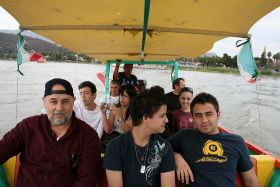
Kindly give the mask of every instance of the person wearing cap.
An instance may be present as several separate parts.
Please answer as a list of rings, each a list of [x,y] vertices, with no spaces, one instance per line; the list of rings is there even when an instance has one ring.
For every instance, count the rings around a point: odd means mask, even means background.
[[[100,169],[101,155],[101,143],[95,130],[87,124],[76,117],[73,108],[75,98],[71,84],[67,80],[55,78],[49,81],[45,85],[45,93],[43,99],[44,106],[46,110],[47,114],[43,114],[26,118],[17,124],[15,128],[5,134],[0,141],[0,164],[2,164],[11,157],[19,155],[20,164],[17,179],[14,185],[23,187],[38,186],[49,186],[56,187],[65,186],[80,187],[95,186]]]
[[[84,81],[78,86],[81,100],[74,103],[74,108],[73,108],[77,117],[82,120],[89,124],[89,125],[95,129],[98,134],[99,138],[101,138],[103,134],[103,121],[107,122],[106,116],[105,112],[101,112],[100,106],[95,103],[95,99],[97,95],[96,92],[96,87],[92,82],[88,81]]]
[[[132,74],[133,66],[133,64],[124,64],[123,69],[125,71],[121,72],[118,72],[119,70],[120,63],[117,63],[115,67],[115,68],[113,76],[113,80],[118,80],[119,84],[120,85],[131,84],[133,87],[137,82],[137,78],[136,76]]]

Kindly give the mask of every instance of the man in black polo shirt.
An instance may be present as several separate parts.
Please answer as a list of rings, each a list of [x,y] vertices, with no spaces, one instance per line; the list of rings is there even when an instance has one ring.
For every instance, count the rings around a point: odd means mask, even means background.
[[[181,108],[181,106],[179,100],[179,94],[182,88],[185,87],[185,80],[182,78],[178,78],[174,80],[172,84],[173,91],[166,94],[165,95],[167,103],[167,108],[168,112],[172,112],[176,110]]]
[[[121,85],[130,84],[134,86],[137,82],[137,77],[131,73],[133,69],[133,64],[124,64],[123,69],[125,71],[121,72],[117,72],[119,71],[119,67],[120,65],[118,62],[115,67],[114,73],[113,76],[113,80],[118,80],[120,86]]]

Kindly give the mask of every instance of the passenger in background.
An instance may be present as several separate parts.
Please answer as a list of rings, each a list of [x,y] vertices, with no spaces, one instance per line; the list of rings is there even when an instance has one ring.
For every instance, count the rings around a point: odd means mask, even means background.
[[[124,64],[123,69],[124,70],[123,72],[119,72],[119,69],[120,63],[117,63],[115,67],[115,68],[113,76],[113,80],[117,80],[119,82],[119,86],[120,85],[130,84],[134,86],[137,82],[137,78],[136,76],[132,74],[133,66],[133,64]]]
[[[155,94],[164,95],[165,91],[163,90],[165,89],[157,85],[156,86],[152,86],[150,89],[150,93],[151,92]]]
[[[175,187],[175,169],[173,153],[172,149],[169,143],[157,134],[163,132],[165,128],[165,123],[167,122],[166,113],[167,109],[164,95],[158,96],[146,90],[133,99],[131,107],[131,116],[134,127],[132,131],[121,135],[110,142],[106,150],[103,166],[105,167],[109,187],[151,187],[149,186],[158,187]]]
[[[176,78],[172,83],[172,85],[173,91],[165,94],[165,96],[167,103],[167,116],[168,120],[167,127],[168,127],[163,135],[166,139],[167,138],[171,135],[174,128],[174,119],[172,113],[172,112],[181,108],[181,106],[179,100],[179,94],[182,88],[185,87],[185,82],[183,78]]]
[[[89,124],[89,125],[95,129],[98,134],[100,140],[103,134],[103,125],[104,121],[105,123],[107,122],[106,118],[106,114],[101,111],[100,106],[95,103],[96,93],[96,87],[92,82],[88,81],[84,81],[78,86],[81,100],[74,103],[74,108],[73,108],[77,117],[82,120]]]
[[[176,110],[173,112],[174,124],[173,129],[173,133],[185,128],[195,128],[193,121],[192,115],[190,109],[190,105],[193,99],[193,89],[189,87],[185,87],[183,88],[182,88],[180,93],[179,96],[179,100],[181,105],[181,109]]]
[[[165,124],[165,128],[164,132],[160,134],[163,138],[168,138],[171,134],[172,136],[172,133],[174,121],[172,117],[172,113],[168,113],[166,114],[168,119],[168,120]],[[164,88],[161,87],[157,85],[156,86],[152,86],[150,89],[150,92],[159,97],[164,96]]]
[[[177,178],[183,183],[187,183],[191,187],[199,187],[203,186],[212,187],[236,187],[236,175],[239,171],[246,187],[260,187],[259,183],[253,168],[253,165],[250,159],[247,147],[243,138],[237,135],[219,131],[218,124],[220,117],[219,105],[217,99],[213,96],[207,93],[199,93],[193,100],[190,107],[196,129],[185,129],[180,131],[171,137],[170,141],[173,148],[177,170]]]
[[[114,80],[113,79],[110,83],[110,93],[101,97],[100,100],[100,105],[103,112],[105,111],[106,113],[106,117],[109,118],[110,108],[112,108],[114,104],[115,105],[119,104],[119,86],[118,81]]]
[[[120,95],[120,104],[115,107],[113,107],[111,111],[109,116],[108,123],[104,123],[104,130],[108,135],[103,142],[104,146],[105,147],[111,139],[112,139],[119,135],[129,131],[133,128],[132,121],[131,121],[129,108],[132,100],[136,95],[136,91],[132,85],[128,84],[120,87],[119,91]]]
[[[74,101],[75,99],[72,86],[69,82],[63,79],[56,78],[48,81],[45,85],[45,91],[43,99],[44,106],[47,114],[38,115],[27,118],[18,123],[15,128],[5,134],[0,141],[0,165],[13,156],[19,155],[20,164],[17,177],[15,182],[15,186],[28,187],[44,186],[59,187],[64,187],[68,186],[77,187],[94,187],[99,179],[101,156],[101,143],[95,130],[83,121],[77,118],[73,110]]]
[[[136,91],[137,95],[138,95],[142,92],[141,85],[137,83],[133,85],[135,86],[134,87]]]
[[[182,88],[185,87],[185,80],[182,78],[178,78],[174,80],[172,84],[173,91],[166,94],[165,95],[167,103],[167,108],[168,112],[172,112],[176,110],[181,108],[181,106],[179,100],[179,94]]]

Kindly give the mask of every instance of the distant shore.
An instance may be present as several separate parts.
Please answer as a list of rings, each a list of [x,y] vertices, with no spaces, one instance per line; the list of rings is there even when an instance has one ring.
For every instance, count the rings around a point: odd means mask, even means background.
[[[219,67],[184,67],[180,66],[179,68],[180,70],[189,71],[195,71],[202,72],[215,73],[234,74],[239,74],[239,73],[238,69],[233,68]],[[271,77],[276,78],[280,78],[280,72],[275,72],[268,70],[259,70],[259,76]],[[135,68],[148,69],[157,69],[161,70],[170,69],[168,66],[160,65],[144,65],[138,66],[136,64]],[[91,63],[92,62],[85,62],[65,61],[61,62],[57,61],[50,61],[48,62],[59,63],[72,63],[91,64]],[[0,61],[16,61],[16,59],[10,59],[8,60],[4,59],[0,59]],[[93,64],[101,64],[99,63],[92,63]]]
[[[215,73],[235,74],[239,74],[239,70],[237,69],[232,68],[216,67],[197,67],[193,68],[185,67],[180,67],[181,70],[194,71],[204,72]],[[267,70],[261,71],[263,70],[259,70],[259,76],[264,76],[276,78],[280,78],[280,72],[274,72]]]

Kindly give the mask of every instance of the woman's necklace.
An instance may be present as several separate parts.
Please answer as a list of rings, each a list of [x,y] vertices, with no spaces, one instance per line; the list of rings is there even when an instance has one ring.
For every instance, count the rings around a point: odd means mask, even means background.
[[[142,156],[136,144],[134,144],[135,150],[135,152],[137,160],[141,166],[140,171],[140,173],[144,174],[146,169],[146,164],[145,166],[147,156],[149,149],[149,142],[147,146],[146,146],[144,154]],[[140,155],[140,159],[138,158],[138,154]]]
[[[142,155],[137,146],[135,143],[135,139],[132,132],[131,133],[133,138],[135,151],[136,156],[137,160],[139,163],[141,167],[140,168],[140,173],[144,174],[146,169],[146,164],[145,166],[147,155],[148,155],[150,140],[149,140],[148,144],[145,148],[144,154]],[[140,155],[140,159],[139,160],[138,154]]]

